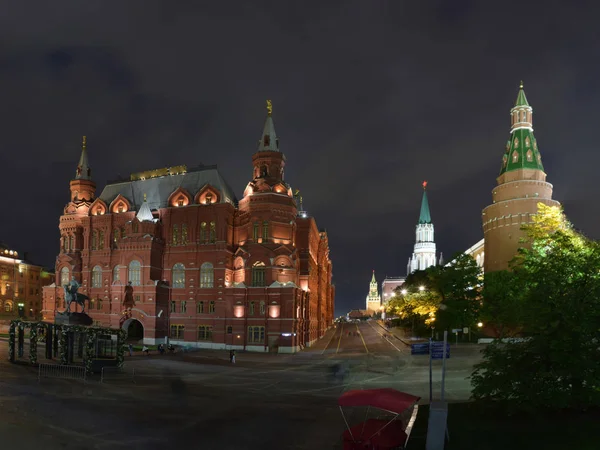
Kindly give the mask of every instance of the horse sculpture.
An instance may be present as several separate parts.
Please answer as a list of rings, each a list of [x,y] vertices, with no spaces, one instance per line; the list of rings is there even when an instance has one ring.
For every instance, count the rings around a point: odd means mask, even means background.
[[[81,306],[82,310],[81,312],[84,313],[85,311],[85,301],[90,299],[89,297],[83,294],[77,292],[80,286],[78,282],[73,278],[70,283],[63,286],[64,291],[65,295],[66,308],[65,313],[70,313],[70,307],[72,302],[74,302]]]

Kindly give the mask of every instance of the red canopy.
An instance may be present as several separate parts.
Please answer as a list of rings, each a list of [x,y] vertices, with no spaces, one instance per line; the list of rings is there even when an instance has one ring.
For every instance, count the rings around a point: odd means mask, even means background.
[[[393,449],[404,446],[408,437],[403,429],[403,423],[399,420],[395,420],[390,423],[388,420],[372,419],[366,421],[358,424],[345,431],[343,435],[344,450],[358,450],[369,449],[386,450]]]
[[[391,388],[381,388],[379,389],[353,390],[345,392],[338,400],[338,405],[344,407],[370,406],[398,414],[402,413],[419,401],[420,397],[414,396],[410,394],[404,393]]]

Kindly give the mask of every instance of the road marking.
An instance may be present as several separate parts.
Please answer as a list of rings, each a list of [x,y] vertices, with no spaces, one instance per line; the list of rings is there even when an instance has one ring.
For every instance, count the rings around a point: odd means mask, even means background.
[[[362,341],[365,348],[367,355],[369,352],[369,351],[367,347],[366,343],[358,326],[358,324],[356,324],[357,331]]]
[[[342,323],[341,329],[340,336],[337,347],[336,351],[336,355],[339,351],[339,347],[340,348],[341,341],[343,334],[343,330],[344,324]]]
[[[400,349],[389,340],[384,334],[380,332],[369,322],[367,322],[371,327],[374,331],[384,338],[388,343],[394,347],[397,351],[402,353],[402,350]]]
[[[321,353],[321,355],[323,355],[331,343],[333,339],[335,336],[337,330],[337,326],[333,333],[331,338],[325,348]]]

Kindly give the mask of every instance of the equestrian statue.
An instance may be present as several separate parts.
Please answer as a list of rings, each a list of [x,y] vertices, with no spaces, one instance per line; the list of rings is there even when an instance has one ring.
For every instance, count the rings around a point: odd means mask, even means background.
[[[65,295],[66,309],[64,313],[68,314],[71,313],[70,308],[72,302],[74,302],[81,306],[82,310],[81,312],[84,313],[85,311],[85,301],[90,299],[85,295],[78,292],[80,285],[73,276],[69,284],[63,285]]]

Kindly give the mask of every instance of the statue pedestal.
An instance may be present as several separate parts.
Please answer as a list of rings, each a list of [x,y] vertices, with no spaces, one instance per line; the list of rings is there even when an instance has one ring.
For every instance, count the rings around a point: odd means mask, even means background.
[[[93,319],[85,313],[80,313],[73,312],[69,313],[56,313],[54,323],[58,325],[68,325],[91,326],[93,323]]]

